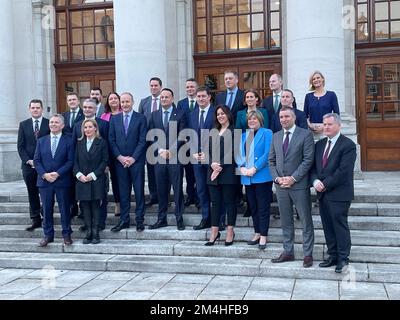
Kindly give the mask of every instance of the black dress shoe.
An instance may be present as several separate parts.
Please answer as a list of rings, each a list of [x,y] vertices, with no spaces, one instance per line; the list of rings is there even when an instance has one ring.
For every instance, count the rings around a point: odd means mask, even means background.
[[[99,228],[100,231],[105,230],[105,225],[100,225]]]
[[[194,230],[199,230],[206,229],[211,227],[211,225],[208,219],[202,219],[199,225],[193,227]]]
[[[177,228],[180,232],[181,231],[185,230],[185,226],[183,220],[181,220],[177,222]]]
[[[319,267],[326,268],[324,267],[329,267],[333,266],[337,264],[337,260],[331,257],[329,257],[329,258],[325,260],[319,264]]]
[[[137,232],[141,232],[145,230],[145,227],[143,223],[139,223],[141,224],[137,224],[136,227]]]
[[[41,228],[42,226],[42,222],[40,221],[33,221],[31,226],[28,227],[24,230],[31,232],[38,228]]]
[[[73,242],[70,235],[66,236],[64,236],[64,240],[63,241],[66,246],[72,245]]]
[[[281,263],[285,262],[294,261],[294,255],[290,255],[283,253],[277,258],[271,259],[271,262],[274,263]]]
[[[165,221],[157,221],[156,223],[150,226],[149,227],[150,230],[156,229],[164,227],[167,227],[168,225],[169,224]]]
[[[341,260],[340,262],[339,260],[336,266],[335,271],[337,273],[342,273],[347,267],[349,263],[345,260]]]
[[[120,223],[112,228],[111,229],[112,232],[119,232],[124,229],[126,229],[130,227],[129,223],[120,222]]]
[[[148,208],[155,204],[158,204],[158,201],[154,199],[151,199],[150,201],[145,204],[146,208]]]
[[[40,241],[38,246],[41,247],[45,247],[50,243],[54,242],[54,239],[52,238],[48,238],[46,237]]]
[[[195,204],[195,203],[194,199],[187,198],[184,203],[184,206],[187,207],[193,204]]]

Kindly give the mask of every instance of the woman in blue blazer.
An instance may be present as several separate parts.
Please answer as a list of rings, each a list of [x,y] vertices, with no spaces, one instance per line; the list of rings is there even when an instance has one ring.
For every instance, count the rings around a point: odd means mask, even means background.
[[[242,134],[241,149],[236,161],[241,173],[241,183],[245,185],[248,204],[252,216],[255,233],[252,239],[248,244],[253,245],[259,244],[259,249],[264,250],[266,247],[269,225],[270,215],[270,206],[272,199],[272,188],[273,180],[269,170],[268,161],[268,156],[273,134],[271,130],[263,128],[264,120],[263,115],[258,110],[247,113],[247,122],[249,130]]]
[[[242,129],[243,133],[248,128],[247,117],[249,112],[258,110],[263,115],[264,121],[262,127],[266,128],[270,128],[270,119],[268,118],[268,114],[267,110],[263,108],[259,108],[262,101],[257,91],[253,89],[250,89],[245,92],[244,104],[248,107],[246,109],[242,110],[237,113],[236,124],[236,129]]]

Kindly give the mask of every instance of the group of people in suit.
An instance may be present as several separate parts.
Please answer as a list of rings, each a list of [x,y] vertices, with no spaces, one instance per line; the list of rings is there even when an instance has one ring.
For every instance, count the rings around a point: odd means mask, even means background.
[[[158,203],[157,221],[148,229],[158,229],[168,225],[167,219],[170,191],[172,185],[177,230],[185,230],[183,217],[184,207],[194,203],[201,211],[201,221],[194,229],[199,230],[211,227],[210,240],[204,244],[211,247],[221,236],[220,232],[226,228],[225,246],[234,244],[238,200],[245,185],[248,210],[253,220],[254,234],[248,245],[257,245],[261,251],[267,247],[273,184],[275,186],[283,232],[283,253],[271,262],[276,263],[294,260],[294,230],[293,207],[295,207],[303,226],[304,268],[313,265],[314,232],[311,211],[310,185],[316,189],[328,249],[329,259],[321,263],[321,267],[335,265],[338,273],[348,264],[351,242],[347,222],[347,214],[353,194],[353,171],[356,155],[354,143],[340,133],[341,121],[335,104],[320,118],[312,113],[322,105],[325,113],[328,109],[323,93],[324,79],[320,72],[314,73],[310,79],[316,99],[308,97],[308,114],[297,109],[292,91],[282,88],[282,78],[275,74],[270,77],[270,87],[274,95],[263,100],[255,89],[244,91],[238,88],[238,73],[227,70],[224,77],[226,90],[216,96],[214,105],[209,87],[199,87],[195,79],[188,79],[186,83],[187,98],[181,100],[175,106],[173,90],[162,87],[162,80],[155,77],[150,80],[151,95],[140,102],[139,112],[134,111],[134,98],[131,93],[109,93],[105,107],[100,104],[102,92],[99,88],[93,88],[90,99],[84,101],[82,109],[79,105],[79,98],[74,92],[67,95],[68,113],[52,116],[49,121],[43,117],[43,106],[41,100],[32,100],[29,106],[31,118],[20,123],[18,148],[22,161],[22,168],[29,195],[32,224],[27,230],[32,231],[43,224],[44,237],[39,245],[43,247],[54,241],[53,212],[55,194],[60,207],[62,230],[65,245],[71,245],[71,219],[78,210],[77,200],[84,219],[85,243],[100,243],[100,231],[104,229],[107,215],[108,172],[110,172],[115,200],[118,204],[115,214],[120,217],[119,223],[110,230],[116,233],[130,226],[131,193],[133,188],[135,196],[135,218],[137,232],[145,230],[144,220],[146,208]],[[145,204],[144,187],[144,169],[146,165],[148,175],[150,198]],[[184,170],[187,183],[187,200],[183,195]],[[314,144],[314,139],[321,133],[326,137]],[[238,132],[240,140],[235,139]]]

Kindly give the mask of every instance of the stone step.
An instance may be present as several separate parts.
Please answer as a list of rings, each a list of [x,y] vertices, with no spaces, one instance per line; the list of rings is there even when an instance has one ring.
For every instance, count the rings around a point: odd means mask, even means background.
[[[355,230],[388,231],[400,231],[400,217],[385,216],[381,217],[372,216],[349,216],[348,220],[350,229]],[[19,213],[2,213],[0,216],[0,225],[26,225],[30,224],[30,220],[27,214]],[[201,218],[200,214],[189,214],[185,213],[183,218],[186,225],[189,228],[196,225],[200,222]],[[236,224],[237,227],[251,227],[253,224],[251,218],[246,218],[240,215],[239,214]],[[147,213],[145,217],[145,224],[150,225],[156,222],[157,218],[156,213]],[[321,217],[313,215],[314,229],[322,229]],[[275,219],[271,216],[270,224],[270,228],[280,228],[281,223],[279,219]],[[109,214],[107,222],[110,225],[114,225],[119,222],[119,218]],[[168,216],[168,225],[176,225],[176,220],[174,215],[171,212]],[[54,221],[55,225],[60,225],[60,219],[59,214],[54,214]],[[72,226],[83,224],[82,220],[74,218],[72,222]],[[301,228],[301,222],[295,218],[295,228]],[[131,213],[131,222],[135,222],[135,217]]]
[[[223,241],[211,247],[204,246],[205,241],[153,240],[118,240],[102,239],[101,243],[97,245],[84,245],[81,240],[75,239],[73,246],[64,246],[62,240],[58,239],[44,248],[38,247],[39,239],[26,239],[11,238],[7,239],[0,239],[0,252],[37,252],[66,254],[64,253],[85,254],[144,255],[149,256],[177,256],[200,257],[263,259],[270,259],[278,256],[282,251],[282,245],[278,243],[269,243],[266,250],[262,251],[256,246],[249,246],[245,243],[241,242],[237,242],[233,245],[229,247],[224,246]],[[400,247],[392,247],[353,246],[351,251],[350,260],[354,262],[377,263],[400,264]],[[315,260],[323,260],[326,255],[326,245],[315,244],[313,254]],[[302,244],[295,244],[295,256],[297,260],[302,260],[303,256]]]
[[[137,232],[135,228],[125,229],[120,232],[116,233],[110,231],[110,225],[105,230],[101,232],[101,238],[104,239],[116,240],[121,239],[166,241],[164,240],[187,241],[208,241],[210,234],[210,229],[200,230],[196,231],[189,228],[182,232],[171,226],[155,230],[150,230],[146,229],[145,232]],[[400,247],[400,239],[398,231],[381,231],[359,230],[352,230],[351,233],[352,246]],[[37,229],[32,232],[25,231],[25,226],[21,225],[0,225],[0,239],[14,238],[23,239],[29,239],[31,238],[40,239],[43,235],[42,229]],[[235,241],[242,242],[246,242],[251,239],[254,231],[252,227],[241,227],[235,229]],[[282,232],[280,228],[271,228],[269,231],[268,242],[273,243],[282,243]],[[315,230],[315,244],[325,244],[325,240],[323,230]],[[295,232],[295,243],[302,243],[302,231],[298,228]],[[83,239],[85,233],[75,229],[73,236],[74,239]],[[56,238],[61,238],[62,236],[60,227],[56,226],[55,231]],[[222,239],[226,235],[222,232]]]
[[[384,203],[352,203],[349,212],[349,216],[400,216],[400,204]],[[11,202],[9,203],[0,203],[0,213],[24,213],[29,212],[29,204],[22,202]],[[192,205],[185,208],[185,213],[197,213],[201,212],[194,206]],[[271,208],[271,215],[279,212],[277,203],[272,203]],[[156,205],[146,209],[146,213],[154,213],[158,211],[158,206]],[[113,213],[115,209],[115,204],[111,202],[108,206],[109,215]],[[314,206],[313,205],[312,211],[313,215],[319,215],[319,208]],[[245,211],[245,207],[243,207],[238,209],[239,215]],[[172,212],[174,211],[174,204],[172,203],[168,210]],[[131,213],[134,213],[135,205],[133,202],[131,208]],[[57,203],[55,207],[55,212],[60,212]]]
[[[315,261],[313,266],[307,269],[303,268],[300,261],[289,262],[282,264],[272,264],[269,259],[218,258],[173,256],[118,255],[102,254],[82,254],[32,253],[18,253],[0,252],[0,268],[37,269],[52,267],[57,270],[103,271],[166,273],[182,273],[239,276],[259,276],[298,279],[314,279],[342,281],[349,285],[356,285],[356,282],[400,282],[400,265],[395,265],[363,263],[351,263],[347,273],[336,274],[332,268],[318,268],[319,261]]]

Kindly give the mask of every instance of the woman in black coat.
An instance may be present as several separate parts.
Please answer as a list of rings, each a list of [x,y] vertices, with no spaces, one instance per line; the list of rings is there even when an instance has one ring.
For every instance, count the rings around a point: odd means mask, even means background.
[[[96,120],[85,120],[82,124],[82,136],[78,141],[76,148],[75,161],[73,172],[77,179],[76,186],[76,200],[80,200],[80,205],[83,212],[85,224],[87,227],[87,234],[83,241],[84,245],[91,243],[96,244],[100,242],[99,232],[100,212],[100,208],[101,200],[104,199],[105,191],[105,182],[106,178],[105,171],[108,161],[108,149],[107,142],[99,136],[99,129]]]
[[[233,146],[234,140],[233,134],[234,128],[234,122],[232,114],[229,108],[224,105],[220,105],[216,108],[215,117],[215,128],[217,130],[215,135],[211,134],[210,143],[210,165],[208,171],[207,183],[209,187],[209,191],[211,200],[211,219],[212,225],[210,239],[205,245],[208,246],[214,245],[215,241],[220,238],[219,226],[221,210],[222,205],[226,210],[228,219],[225,246],[229,246],[233,244],[235,234],[233,229],[236,223],[237,212],[236,201],[236,192],[239,181],[236,171],[236,167],[234,159],[234,150]]]

